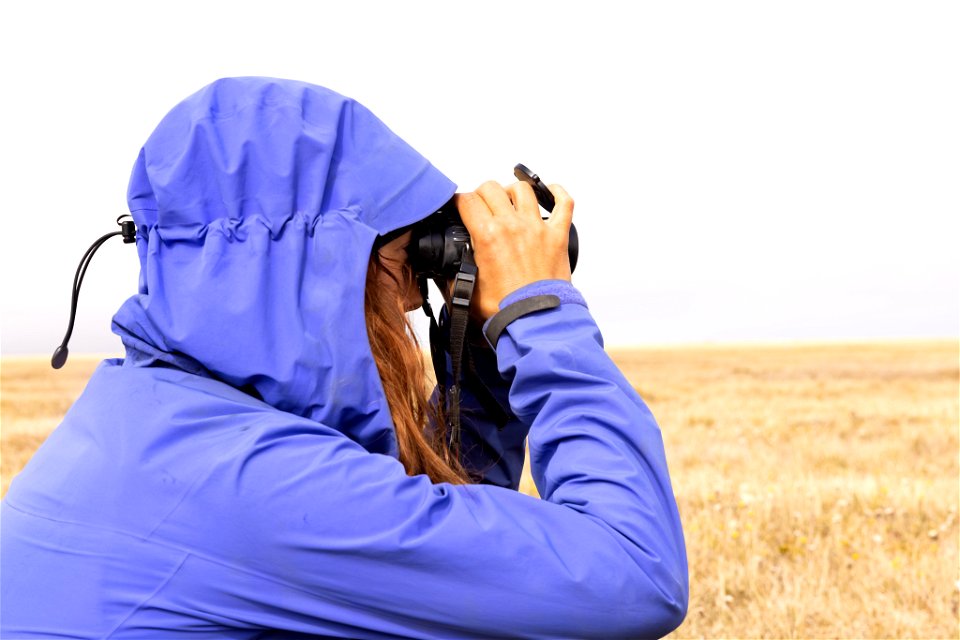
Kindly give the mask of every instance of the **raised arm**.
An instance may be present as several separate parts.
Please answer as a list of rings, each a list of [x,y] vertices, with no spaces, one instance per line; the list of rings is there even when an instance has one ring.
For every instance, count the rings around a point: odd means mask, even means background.
[[[688,592],[686,559],[679,518],[670,485],[660,433],[647,408],[603,352],[598,331],[585,306],[568,301],[553,309],[522,317],[509,325],[496,346],[501,369],[511,382],[510,405],[529,428],[533,475],[544,498],[540,500],[494,486],[432,484],[426,476],[408,477],[397,460],[367,452],[337,432],[315,424],[258,424],[255,440],[238,463],[236,450],[214,464],[203,485],[152,535],[155,541],[190,552],[172,583],[193,585],[194,605],[208,617],[324,635],[359,638],[410,637],[457,638],[461,637],[630,638],[662,636],[679,625],[685,613]],[[152,606],[180,606],[159,592]],[[223,501],[224,485],[235,499]]]

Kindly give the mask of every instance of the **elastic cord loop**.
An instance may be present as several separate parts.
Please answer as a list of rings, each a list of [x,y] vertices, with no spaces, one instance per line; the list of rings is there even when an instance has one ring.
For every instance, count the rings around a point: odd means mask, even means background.
[[[60,369],[65,363],[69,354],[68,343],[71,337],[75,322],[80,290],[87,268],[95,252],[111,237],[122,235],[124,243],[134,243],[136,239],[136,225],[129,214],[123,214],[117,218],[117,223],[122,230],[105,234],[95,241],[86,251],[79,264],[73,281],[70,316],[67,330],[61,344],[56,348],[51,360],[51,364],[54,369]]]

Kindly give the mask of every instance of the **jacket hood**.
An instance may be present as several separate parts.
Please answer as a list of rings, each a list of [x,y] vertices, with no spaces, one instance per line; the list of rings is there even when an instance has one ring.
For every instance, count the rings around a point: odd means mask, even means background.
[[[359,103],[317,85],[270,78],[225,78],[208,85],[173,108],[143,145],[129,181],[128,204],[136,223],[140,272],[139,293],[126,300],[114,317],[113,326],[126,348],[125,366],[171,366],[216,379],[255,393],[271,406],[334,427],[373,452],[397,456],[395,432],[366,333],[363,292],[369,258],[376,237],[429,216],[453,195],[456,186]]]

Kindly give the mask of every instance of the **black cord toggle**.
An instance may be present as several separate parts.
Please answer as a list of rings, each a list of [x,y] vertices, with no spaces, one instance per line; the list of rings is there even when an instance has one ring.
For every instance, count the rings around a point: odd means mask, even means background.
[[[121,229],[120,233],[125,244],[136,243],[136,225],[131,215],[129,214],[123,214],[117,218],[117,223]],[[129,218],[126,220],[123,218]]]
[[[51,364],[54,369],[60,369],[65,363],[69,355],[68,344],[74,327],[80,289],[87,267],[95,252],[110,238],[118,235],[122,236],[124,243],[128,244],[136,242],[136,225],[132,218],[129,214],[123,214],[116,219],[121,230],[103,235],[90,246],[82,258],[75,274],[72,291],[70,318],[67,330],[62,342],[56,349],[51,359]]]

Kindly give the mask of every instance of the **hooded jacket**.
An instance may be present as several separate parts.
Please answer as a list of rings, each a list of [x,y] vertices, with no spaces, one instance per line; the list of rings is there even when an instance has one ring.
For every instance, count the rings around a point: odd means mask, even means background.
[[[398,459],[395,431],[368,341],[363,314],[366,271],[374,239],[431,214],[455,192],[455,185],[358,103],[319,86],[273,78],[232,78],[216,81],[177,105],[154,130],[135,162],[128,193],[141,267],[139,289],[116,313],[112,326],[125,345],[126,358],[103,361],[70,411],[13,483],[2,505],[2,578],[0,634],[3,638],[350,638],[635,637],[663,635],[681,623],[687,603],[687,568],[683,538],[658,427],[642,400],[604,353],[599,331],[577,291],[559,282],[564,304],[513,321],[487,356],[491,384],[514,418],[500,430],[464,389],[464,463],[485,474],[478,485],[454,486],[407,474]],[[542,500],[516,492],[528,433],[532,473]]]

